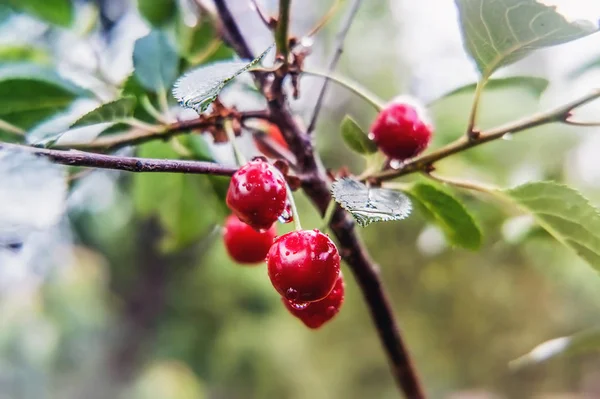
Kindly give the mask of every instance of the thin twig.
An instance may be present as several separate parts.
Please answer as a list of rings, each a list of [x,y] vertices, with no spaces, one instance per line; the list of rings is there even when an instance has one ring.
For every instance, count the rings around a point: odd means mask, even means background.
[[[367,178],[382,181],[393,179],[397,177],[421,171],[426,171],[436,162],[449,156],[480,145],[487,142],[499,139],[508,134],[513,134],[539,126],[551,123],[563,123],[569,116],[571,111],[600,97],[600,89],[596,89],[581,98],[556,108],[517,120],[481,133],[475,140],[470,140],[464,136],[453,142],[433,152],[416,158],[403,164],[400,168],[383,171],[370,176]]]
[[[450,178],[441,176],[431,172],[428,173],[424,173],[425,176],[435,181],[439,182],[443,184],[461,188],[473,191],[476,191],[487,194],[492,194],[498,190],[496,187],[485,185],[481,183],[469,181],[461,179]]]
[[[335,50],[332,55],[327,70],[329,76],[335,69],[343,51],[343,47],[345,39],[354,19],[354,18],[360,7],[362,0],[353,0],[349,10],[342,23],[339,31],[336,36],[336,41],[334,46]],[[328,79],[325,79],[321,87],[307,130],[309,134],[314,130],[320,111],[322,107],[328,84]]]
[[[136,145],[155,140],[167,140],[179,134],[189,133],[190,131],[201,130],[213,126],[217,123],[220,123],[219,119],[208,119],[200,117],[195,119],[175,122],[165,126],[160,130],[155,130],[151,131],[140,128],[135,128],[123,133],[100,137],[88,143],[67,144],[55,146],[55,148],[66,149],[74,149],[96,151],[111,151],[132,145]],[[250,119],[269,119],[269,113],[265,111],[246,111],[240,113],[239,116],[242,121]]]
[[[329,9],[327,12],[319,21],[305,36],[307,37],[311,37],[318,33],[331,19],[336,12],[341,3],[341,0],[335,0],[333,5]]]
[[[258,3],[257,0],[250,0],[252,6],[256,11],[259,17],[266,27],[272,30],[273,28],[274,19],[271,17],[267,16],[267,15],[262,8]]]
[[[0,149],[5,149],[23,151],[27,151],[31,153],[46,157],[56,163],[71,166],[88,167],[104,169],[120,170],[132,172],[177,173],[200,174],[231,176],[237,169],[216,163],[196,161],[145,158],[118,156],[100,154],[71,150],[62,150],[44,149],[21,145],[4,143],[0,142]]]
[[[477,139],[479,132],[476,127],[478,112],[484,87],[487,81],[487,77],[482,77],[480,81],[476,85],[471,111],[469,117],[467,129],[466,136],[470,141]]]

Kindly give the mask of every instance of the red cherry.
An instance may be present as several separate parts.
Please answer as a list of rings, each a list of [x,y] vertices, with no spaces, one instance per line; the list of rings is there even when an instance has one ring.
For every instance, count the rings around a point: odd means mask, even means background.
[[[388,105],[380,112],[371,126],[370,131],[370,136],[384,154],[393,159],[400,160],[410,159],[416,156],[426,149],[430,141],[433,129],[428,123],[423,120],[422,114],[417,107],[405,102],[393,102]]]
[[[336,247],[328,236],[315,229],[290,232],[276,239],[267,256],[268,273],[271,281],[276,290],[284,297],[297,303],[318,301],[326,297],[332,290],[339,275],[340,257]]]
[[[344,283],[342,275],[340,274],[333,289],[327,297],[319,301],[305,304],[297,304],[282,297],[283,303],[290,313],[298,318],[308,327],[312,329],[317,329],[330,320],[339,312],[344,300]]]
[[[247,224],[239,220],[237,216],[233,215],[229,215],[226,220],[224,228],[224,243],[227,251],[234,260],[241,264],[254,264],[264,261],[269,250],[276,236],[276,229],[274,224],[269,230],[261,232],[257,231]]]
[[[286,189],[286,182],[278,169],[263,160],[258,159],[250,162],[243,166],[232,176],[226,198],[226,202],[230,209],[244,222],[258,230],[265,230],[271,227],[285,209],[287,196]]]

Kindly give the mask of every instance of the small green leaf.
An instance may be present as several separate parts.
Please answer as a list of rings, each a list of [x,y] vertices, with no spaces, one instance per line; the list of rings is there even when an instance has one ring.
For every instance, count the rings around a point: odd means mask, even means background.
[[[159,27],[167,23],[174,16],[177,9],[176,0],[137,0],[139,12],[151,25]]]
[[[7,0],[9,6],[17,10],[25,12],[53,24],[66,27],[70,25],[73,19],[74,13],[74,7],[71,0]]]
[[[515,188],[501,191],[523,208],[531,213],[539,224],[560,242],[572,249],[595,269],[600,271],[600,214],[597,208],[591,205],[587,199],[574,189],[552,182],[535,182],[522,185]]]
[[[206,110],[211,103],[215,100],[222,89],[231,81],[240,74],[249,70],[260,62],[270,50],[274,46],[272,45],[261,54],[253,60],[249,62],[237,61],[222,61],[204,65],[187,73],[178,79],[173,88],[173,95],[181,104],[184,107],[193,109],[200,113]]]
[[[579,354],[596,353],[600,350],[600,328],[595,328],[580,332],[571,336],[556,338],[545,342],[537,346],[530,352],[514,360],[509,363],[510,368],[515,370],[532,365],[536,364],[561,356],[570,356]]]
[[[516,76],[514,77],[492,79],[488,80],[485,87],[487,92],[494,90],[498,90],[507,89],[515,87],[528,90],[530,93],[539,98],[549,85],[549,81],[546,79],[536,77],[524,76]],[[431,103],[434,103],[445,98],[460,94],[472,93],[476,90],[477,83],[472,83],[455,89],[443,95]]]
[[[358,153],[363,155],[375,153],[378,149],[374,142],[370,140],[365,132],[360,127],[354,119],[348,115],[346,115],[343,120],[341,126],[341,132],[343,140],[348,146],[351,149]]]
[[[343,178],[336,181],[332,184],[332,194],[336,202],[337,202],[350,213],[360,226],[364,227],[374,222],[400,220],[408,217],[412,209],[412,205],[410,200],[407,196],[400,192],[387,189],[377,188],[371,188],[358,181],[348,178]]]
[[[168,89],[177,76],[179,57],[175,49],[165,34],[159,31],[152,31],[148,35],[138,39],[135,43],[133,55],[134,72],[137,79],[144,88],[153,92],[159,92]]]
[[[513,63],[525,57],[535,50],[564,43],[578,39],[596,32],[598,28],[595,24],[589,21],[569,21],[553,7],[545,5],[535,0],[506,0],[500,1],[478,0],[455,0],[459,11],[460,23],[464,42],[467,50],[476,63],[485,81],[496,69]]]
[[[478,249],[481,245],[482,241],[482,234],[476,222],[473,217],[459,200],[447,192],[430,184],[422,183],[415,183],[407,192],[424,207],[430,216],[444,232],[449,242],[453,244],[467,249],[474,250]]]
[[[89,92],[62,78],[52,69],[33,64],[15,63],[0,65],[0,119],[24,129],[28,129],[45,119],[66,109],[79,97],[90,96]]]
[[[132,116],[136,103],[136,98],[129,96],[127,96],[108,103],[103,104],[97,108],[84,115],[71,125],[71,128],[78,128],[103,123],[118,123]]]

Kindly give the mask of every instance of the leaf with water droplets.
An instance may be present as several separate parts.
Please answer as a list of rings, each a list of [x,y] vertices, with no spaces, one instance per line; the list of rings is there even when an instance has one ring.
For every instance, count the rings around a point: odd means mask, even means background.
[[[206,110],[211,103],[215,100],[222,89],[232,80],[239,75],[249,70],[260,62],[271,49],[273,44],[261,54],[253,60],[249,62],[241,61],[222,61],[202,66],[185,74],[176,81],[173,90],[173,95],[180,103],[184,107],[193,109],[200,113]]]
[[[336,181],[332,184],[332,194],[335,200],[345,209],[351,214],[360,226],[364,227],[374,222],[400,220],[408,217],[412,209],[412,205],[410,199],[405,195],[397,191],[380,188],[374,188],[368,187],[362,183],[350,178],[343,178]]]
[[[584,37],[597,31],[598,27],[590,21],[569,21],[553,7],[545,5],[535,0],[504,0],[500,1],[480,0],[456,0],[465,47],[476,63],[479,70],[486,79],[498,68],[511,64],[523,58],[535,50],[569,42]]]

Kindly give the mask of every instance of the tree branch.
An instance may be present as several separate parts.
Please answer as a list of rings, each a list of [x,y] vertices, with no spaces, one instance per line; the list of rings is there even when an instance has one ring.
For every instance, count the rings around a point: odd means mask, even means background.
[[[69,149],[74,149],[100,151],[113,151],[127,146],[136,145],[155,140],[167,140],[177,135],[187,133],[193,130],[200,130],[221,124],[228,116],[201,116],[194,119],[175,122],[164,126],[158,131],[153,131],[140,128],[135,128],[123,133],[110,135],[98,138],[88,143],[83,143],[59,145],[54,148]],[[270,119],[268,111],[259,110],[240,112],[234,111],[231,115],[232,118],[238,118],[242,121],[249,119]]]
[[[433,152],[416,158],[407,162],[399,168],[386,170],[364,178],[381,182],[417,172],[430,170],[434,163],[449,156],[469,149],[480,145],[484,143],[502,138],[507,134],[513,134],[539,126],[551,123],[561,122],[564,123],[570,115],[573,110],[600,97],[600,89],[597,89],[581,98],[556,108],[514,121],[482,133],[475,139],[471,140],[464,136],[453,142]]]
[[[360,286],[381,341],[386,351],[395,381],[409,399],[420,399],[425,397],[406,347],[402,338],[378,273],[378,268],[369,257],[354,228],[354,222],[344,210],[338,209],[334,214],[330,226],[340,245],[340,254],[351,269]],[[271,95],[268,102],[272,122],[277,124],[298,162],[298,168],[304,175],[302,188],[323,216],[331,200],[329,180],[319,158],[314,152],[310,137],[293,117],[281,86],[283,79],[274,79],[269,91]],[[223,22],[225,36],[234,40],[231,44],[241,58],[253,58],[248,46],[224,1],[225,0],[214,0]],[[263,75],[259,82],[264,93],[266,80]]]
[[[104,169],[120,170],[132,172],[177,173],[202,174],[230,176],[238,169],[215,163],[183,160],[157,159],[106,155],[73,150],[63,150],[43,149],[21,145],[4,143],[0,142],[0,149],[11,149],[30,152],[47,158],[56,163],[71,166],[88,167]]]
[[[343,51],[343,47],[345,39],[354,19],[354,18],[360,7],[362,0],[353,0],[349,10],[336,36],[336,41],[334,46],[335,50],[329,62],[327,73],[329,76],[335,69]],[[307,130],[309,134],[314,131],[319,114],[322,107],[328,84],[329,79],[324,79],[323,83],[320,90]]]

